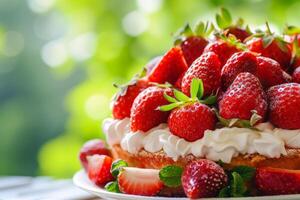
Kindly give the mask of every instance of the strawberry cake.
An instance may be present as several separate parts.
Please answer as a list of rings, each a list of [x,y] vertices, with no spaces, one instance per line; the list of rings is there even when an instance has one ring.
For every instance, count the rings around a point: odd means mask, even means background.
[[[118,86],[119,90],[112,102],[112,118],[104,119],[102,128],[106,136],[108,149],[102,140],[93,140],[86,143],[80,151],[80,160],[91,181],[100,186],[104,186],[108,191],[129,194],[149,196],[186,196],[190,198],[223,197],[235,197],[269,195],[300,194],[300,44],[300,29],[289,25],[281,36],[272,32],[266,23],[266,30],[253,32],[239,20],[234,23],[227,9],[222,9],[216,17],[216,24],[199,22],[193,29],[188,25],[179,31],[173,47],[163,55],[150,61],[141,73],[137,75],[126,85]]]

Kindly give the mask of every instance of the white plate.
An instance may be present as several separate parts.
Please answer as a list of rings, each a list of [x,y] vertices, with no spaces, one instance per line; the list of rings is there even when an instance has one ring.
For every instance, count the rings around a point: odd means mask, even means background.
[[[142,200],[140,199],[147,200],[169,200],[173,199],[178,200],[188,200],[188,198],[178,198],[156,197],[149,197],[134,195],[122,194],[109,192],[104,189],[97,186],[92,183],[88,178],[84,170],[81,170],[76,173],[73,178],[73,183],[78,187],[84,190],[104,199],[111,200]],[[270,196],[256,197],[238,198],[210,198],[200,199],[203,200],[300,200],[300,194],[296,194],[298,195],[292,195]]]

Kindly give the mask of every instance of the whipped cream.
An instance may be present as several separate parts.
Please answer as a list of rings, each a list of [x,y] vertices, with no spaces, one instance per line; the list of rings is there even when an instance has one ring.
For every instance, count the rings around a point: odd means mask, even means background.
[[[216,161],[221,160],[226,163],[230,162],[232,158],[237,156],[240,154],[251,154],[256,153],[271,158],[276,158],[287,154],[285,147],[286,146],[293,148],[300,148],[300,130],[288,130],[275,128],[269,123],[262,123],[256,126],[257,130],[245,128],[238,128],[234,127],[230,128],[226,127],[214,130],[206,130],[203,138],[200,139],[193,142],[189,142],[172,134],[166,124],[162,124],[146,132],[138,131],[133,133],[130,129],[130,121],[128,117],[122,120],[106,119],[103,123],[103,130],[106,135],[109,145],[120,144],[121,148],[133,154],[138,153],[142,148],[149,152],[154,153],[162,150],[175,161],[179,158],[191,154],[197,157],[201,157]]]

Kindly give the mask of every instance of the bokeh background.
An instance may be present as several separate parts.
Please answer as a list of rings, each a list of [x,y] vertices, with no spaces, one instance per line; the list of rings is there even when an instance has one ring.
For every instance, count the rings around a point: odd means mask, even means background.
[[[189,0],[185,1],[169,0],[0,0],[0,175],[45,175],[57,177],[71,177],[74,172],[80,168],[77,156],[80,147],[86,140],[97,137],[104,138],[100,128],[102,120],[110,115],[109,106],[110,99],[116,90],[112,87],[112,83],[124,83],[153,57],[164,53],[173,43],[172,34],[186,22],[194,23],[200,20],[214,19],[215,14],[221,6],[228,8],[232,13],[234,17],[243,17],[247,23],[259,26],[268,20],[274,29],[281,30],[286,23],[292,25],[300,25],[300,0]]]

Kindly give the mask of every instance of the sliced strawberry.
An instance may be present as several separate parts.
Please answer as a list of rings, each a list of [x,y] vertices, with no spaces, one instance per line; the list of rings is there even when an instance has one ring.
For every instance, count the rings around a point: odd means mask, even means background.
[[[130,167],[124,167],[118,177],[118,183],[120,191],[124,193],[129,194],[147,196],[153,196],[157,194],[162,188],[163,184],[159,177],[159,170],[153,169],[146,169]]]
[[[299,67],[295,69],[293,73],[292,78],[293,82],[298,83],[300,83],[300,67]]]
[[[234,54],[227,60],[227,61],[225,65],[223,66],[221,74],[223,89],[225,89],[229,87],[231,83],[232,83],[239,73],[244,72],[248,72],[254,74],[256,73],[257,69],[257,63],[256,58],[252,53],[248,52],[238,52]]]
[[[108,156],[104,155],[93,155],[87,157],[88,163],[88,175],[90,180],[97,185],[101,186],[107,183],[108,182],[113,180],[113,177],[110,171],[111,166],[112,162],[112,158]]]
[[[201,79],[203,81],[204,89],[204,96],[210,95],[217,92],[221,85],[221,64],[218,57],[215,53],[211,52],[206,52],[208,53],[203,53],[200,57],[196,59],[189,69],[188,69],[183,78],[181,84],[181,88],[184,93],[189,96],[190,96],[190,87],[192,80],[192,79],[197,78]]]
[[[221,166],[212,161],[204,159],[199,159],[201,160],[194,161],[187,165],[184,171],[181,179],[184,190],[188,198],[198,198],[215,197],[221,189],[227,185],[228,179],[226,174]]]
[[[108,148],[106,148],[105,143],[103,140],[97,139],[92,139],[94,140],[90,140],[85,143],[84,144],[80,150],[79,157],[80,160],[82,165],[87,172],[88,166],[88,164],[87,157],[93,155],[97,154],[100,155],[105,155],[110,156],[111,153],[110,152]]]
[[[174,47],[168,51],[163,57],[160,61],[152,70],[147,79],[151,82],[159,83],[163,84],[167,82],[173,84],[174,84],[181,74],[185,72],[186,71],[188,67],[181,50],[179,47]]]
[[[113,106],[112,113],[114,118],[116,119],[120,119],[129,118],[130,116],[130,111],[134,100],[140,92],[147,88],[149,85],[148,81],[145,79],[139,79],[135,80],[134,78],[129,84],[122,86],[120,86],[120,90],[118,94],[115,97],[113,102]]]
[[[263,194],[270,195],[274,195],[295,194],[299,194],[300,192],[300,170],[293,170],[274,168],[268,167],[264,167],[262,168],[258,168],[256,172],[256,185],[259,191],[260,190]]]

